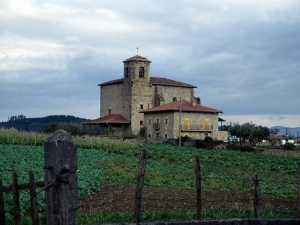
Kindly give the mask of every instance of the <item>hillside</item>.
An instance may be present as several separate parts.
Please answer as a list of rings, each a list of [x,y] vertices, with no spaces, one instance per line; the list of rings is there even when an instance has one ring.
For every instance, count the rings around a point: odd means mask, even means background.
[[[289,134],[295,137],[296,139],[297,135],[297,131],[299,136],[300,134],[300,127],[293,128],[289,127],[278,126],[274,126],[269,128],[272,129],[276,128],[280,130],[278,134],[281,135],[285,135],[286,133],[286,129],[288,129]]]
[[[80,123],[89,119],[81,118],[69,115],[51,115],[46,117],[34,118],[10,119],[9,121],[0,123],[0,129],[3,128],[14,128],[18,130],[22,130],[25,131],[27,125],[27,131],[32,131],[41,132],[43,126],[49,123]]]

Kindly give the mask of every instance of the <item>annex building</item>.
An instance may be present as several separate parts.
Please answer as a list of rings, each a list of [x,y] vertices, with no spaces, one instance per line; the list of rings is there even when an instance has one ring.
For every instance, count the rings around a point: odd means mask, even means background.
[[[209,136],[214,139],[227,141],[227,132],[218,131],[218,122],[223,120],[218,117],[218,113],[223,113],[222,111],[206,107],[200,104],[200,98],[194,97],[194,89],[196,86],[165,78],[150,76],[150,65],[151,61],[144,57],[137,55],[123,61],[124,67],[124,74],[123,78],[109,81],[99,84],[100,88],[100,118],[84,122],[81,124],[98,124],[103,128],[120,127],[124,127],[137,134],[143,126],[147,127],[147,137],[178,138],[180,127],[182,136],[187,135],[196,139],[204,139],[205,136]]]

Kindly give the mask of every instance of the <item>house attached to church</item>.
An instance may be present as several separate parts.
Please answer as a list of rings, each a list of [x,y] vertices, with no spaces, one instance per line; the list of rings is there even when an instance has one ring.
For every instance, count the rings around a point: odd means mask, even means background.
[[[148,137],[178,138],[180,126],[182,135],[187,135],[193,138],[202,139],[206,136],[210,136],[215,139],[227,141],[227,132],[218,131],[218,121],[222,120],[218,116],[222,111],[206,107],[200,104],[200,98],[194,97],[194,89],[196,86],[165,78],[150,76],[150,65],[151,61],[144,57],[137,55],[123,61],[124,65],[124,74],[123,78],[109,81],[99,84],[100,88],[100,118],[84,122],[82,124],[97,124],[103,127],[108,127],[121,126],[126,128],[137,134],[143,126],[147,126],[147,133]]]

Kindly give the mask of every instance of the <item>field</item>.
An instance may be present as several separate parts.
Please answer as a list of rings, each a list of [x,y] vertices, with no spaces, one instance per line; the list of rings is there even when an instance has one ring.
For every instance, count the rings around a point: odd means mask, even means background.
[[[300,161],[299,157],[266,155],[261,153],[247,153],[225,150],[207,150],[184,147],[177,147],[166,144],[153,145],[114,141],[112,142],[102,141],[98,137],[96,142],[85,137],[85,140],[78,140],[78,145],[83,147],[78,148],[78,170],[80,203],[79,208],[79,223],[113,222],[124,221],[133,221],[133,213],[134,194],[139,157],[143,148],[147,151],[147,162],[144,193],[143,191],[142,220],[173,219],[195,219],[195,156],[199,156],[201,164],[203,198],[203,218],[212,218],[253,217],[252,208],[252,178],[253,172],[259,174],[261,199],[261,217],[295,217],[296,213],[297,181],[297,172]],[[28,183],[28,170],[33,169],[37,181],[43,180],[43,146],[18,145],[16,140],[13,145],[6,143],[0,145],[0,175],[3,179],[4,185],[9,185],[12,171],[16,171],[20,180],[19,183]],[[21,195],[23,214],[27,213],[29,207],[27,193],[23,190]],[[5,202],[7,214],[11,213],[10,195],[6,195]],[[39,207],[43,212],[43,191],[39,196]]]

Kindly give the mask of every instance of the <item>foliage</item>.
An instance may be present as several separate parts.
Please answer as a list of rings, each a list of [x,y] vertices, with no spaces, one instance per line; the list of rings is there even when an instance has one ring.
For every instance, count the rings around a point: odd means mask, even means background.
[[[9,129],[0,129],[0,144],[15,144],[24,145],[41,146],[45,143],[44,142],[48,136],[49,135],[33,132],[29,132],[19,131],[13,128]]]
[[[245,146],[247,142],[250,146],[254,146],[258,143],[265,139],[265,140],[269,138],[270,132],[269,128],[264,126],[258,125],[258,126],[252,123],[247,122],[241,125],[239,123],[231,124],[229,125],[228,130],[230,132],[231,136],[235,136],[240,139],[240,144]]]
[[[73,135],[89,134],[93,135],[95,134],[99,134],[99,126],[94,125],[86,126],[76,123],[49,123],[45,125],[42,127],[44,133],[52,133],[59,129],[62,129],[68,132]]]
[[[145,126],[141,127],[138,135],[141,137],[146,137],[147,135],[147,128],[148,127]]]
[[[13,129],[0,129],[0,144],[28,145],[37,146],[43,146],[45,141],[51,134],[43,134],[34,132],[30,132],[18,131],[12,128]],[[125,149],[134,148],[141,149],[142,145],[140,143],[136,143],[126,142],[119,140],[104,139],[100,137],[94,136],[76,136],[77,146],[82,148],[97,149],[103,149],[103,148],[112,150],[122,148],[120,149]]]
[[[181,141],[184,142],[188,141],[193,140],[190,136],[186,135],[181,137]]]
[[[228,145],[228,149],[235,150],[243,152],[256,152],[256,149],[250,146],[246,146],[234,145]]]
[[[30,170],[33,170],[36,181],[43,181],[44,171],[43,169],[44,165],[44,151],[42,147],[38,146],[5,145],[0,145],[0,177],[2,177],[4,186],[11,185],[11,177],[13,172],[17,173],[19,184],[28,183],[28,175]],[[89,194],[92,192],[99,190],[99,178],[103,173],[103,169],[96,165],[106,158],[107,153],[97,150],[88,150],[78,149],[78,167],[77,174],[79,182],[78,185],[79,191],[78,189],[79,196]],[[29,210],[30,205],[28,202],[29,190],[24,190],[20,192],[20,203],[24,213]],[[13,210],[11,200],[11,192],[6,194],[5,195],[5,210],[11,213]],[[39,187],[38,206],[40,210],[44,210],[44,202],[45,198],[44,193]]]
[[[281,149],[286,150],[294,150],[294,146],[295,147],[293,143],[286,142],[286,143],[281,145]]]
[[[195,156],[200,156],[203,185],[204,190],[239,192],[249,193],[252,183],[251,177],[255,172],[259,174],[259,178],[262,182],[261,191],[262,195],[282,196],[293,197],[297,197],[297,167],[300,159],[294,157],[267,155],[261,153],[245,152],[241,152],[226,150],[213,150],[209,151],[201,149],[186,147],[180,147],[163,144],[156,145],[150,144],[144,144],[147,151],[147,169],[145,180],[145,185],[186,189],[195,189],[194,174],[194,164]],[[99,166],[104,169],[104,175],[101,179],[102,183],[129,184],[135,185],[136,179],[137,164],[141,151],[136,149],[130,149],[130,151],[116,151],[100,163]],[[280,180],[278,178],[280,173]]]
[[[223,141],[219,140],[214,140],[210,137],[208,136],[203,140],[196,140],[196,146],[197,148],[208,149],[210,150],[215,148],[218,144],[219,145],[223,144]]]

